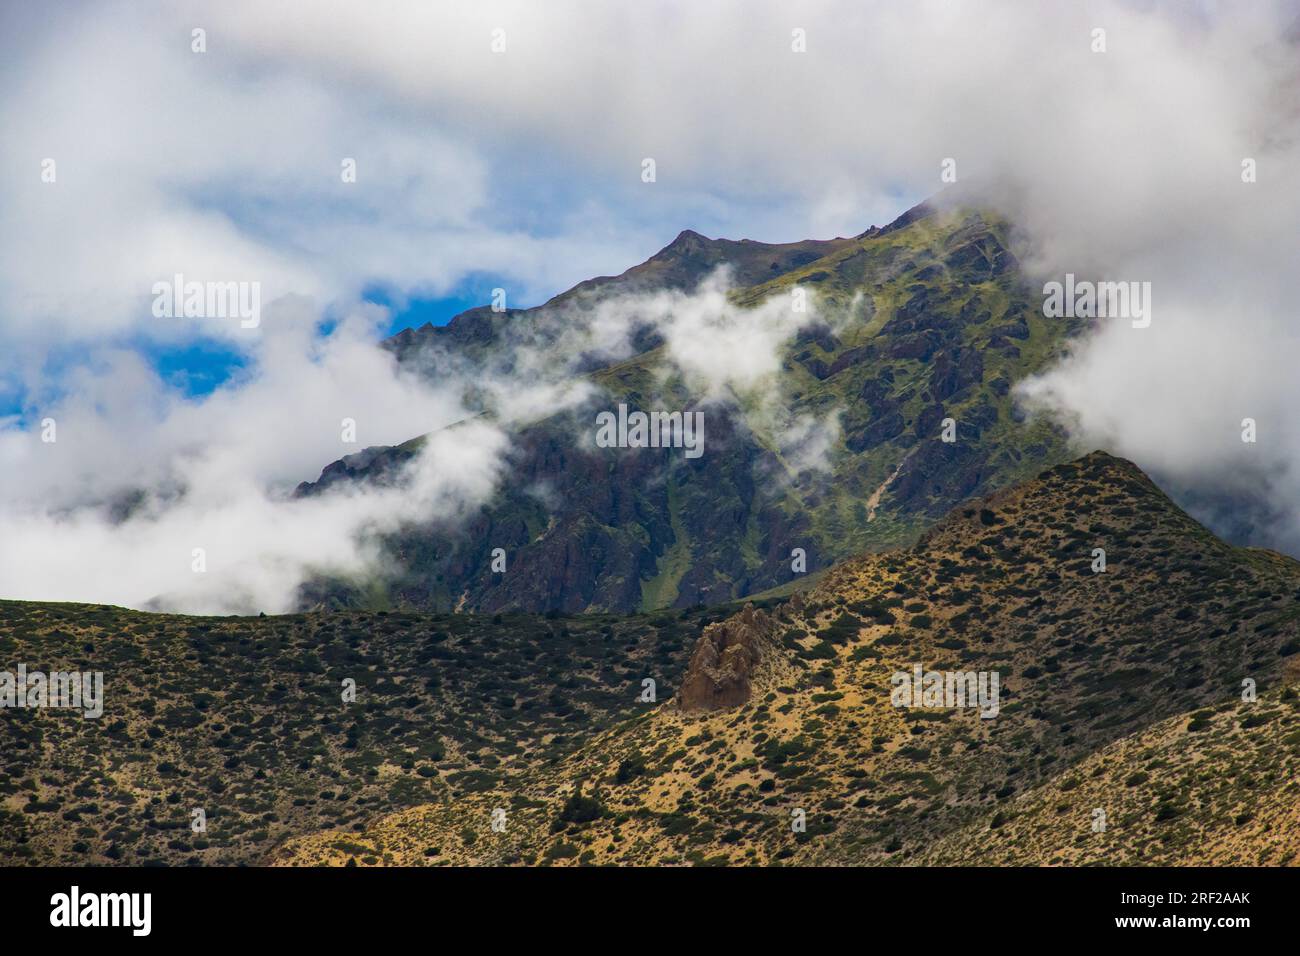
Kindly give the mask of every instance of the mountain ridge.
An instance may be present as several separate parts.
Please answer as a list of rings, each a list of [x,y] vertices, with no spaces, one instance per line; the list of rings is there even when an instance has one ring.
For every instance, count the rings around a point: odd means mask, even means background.
[[[740,406],[710,405],[710,454],[690,465],[640,453],[600,454],[574,443],[593,407],[541,417],[513,432],[509,482],[466,527],[415,526],[389,539],[395,571],[384,585],[389,602],[402,607],[624,612],[725,602],[790,583],[790,552],[799,546],[814,571],[858,551],[906,543],[957,501],[1013,482],[1068,456],[1064,436],[1047,422],[1023,420],[1010,395],[1014,381],[1047,365],[1081,325],[1045,320],[1019,275],[1010,227],[986,213],[921,204],[896,219],[805,262],[788,260],[779,275],[732,289],[732,299],[746,309],[800,285],[815,288],[828,320],[807,323],[784,348],[778,386],[787,419],[829,422],[828,471],[808,470]],[[630,356],[585,373],[612,405],[698,409],[699,397],[665,367],[656,331],[643,328]],[[492,326],[485,338],[454,331],[435,344],[398,349],[407,364],[433,371],[443,361],[488,360],[507,327],[530,338],[564,324],[584,295],[577,286],[538,309],[465,320]],[[317,494],[340,482],[390,481],[420,448],[417,440],[367,453],[369,466],[334,463],[298,493]],[[714,249],[755,248],[768,263],[773,248],[803,250],[807,242],[778,247],[702,238],[690,231],[624,277],[663,258],[688,262],[701,241]],[[303,607],[364,606],[369,589],[326,580],[304,590]],[[487,552],[472,545],[488,540],[507,551],[520,574],[490,575]],[[955,443],[938,440],[945,417],[958,421]],[[529,496],[531,487],[551,488],[553,505]],[[871,521],[856,512],[872,497]],[[691,268],[692,282],[716,263]]]

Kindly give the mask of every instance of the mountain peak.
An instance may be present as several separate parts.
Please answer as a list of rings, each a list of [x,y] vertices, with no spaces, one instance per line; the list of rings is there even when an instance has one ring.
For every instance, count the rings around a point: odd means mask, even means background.
[[[692,229],[683,229],[673,241],[658,252],[652,259],[671,258],[676,258],[689,255],[697,254],[714,241]]]
[[[922,535],[916,550],[936,551],[961,550],[988,534],[1010,528],[1055,527],[1079,521],[1078,515],[1088,513],[1091,526],[1129,529],[1139,520],[1157,520],[1182,536],[1200,538],[1206,532],[1159,489],[1139,467],[1127,460],[1099,450],[1045,470],[1035,477],[981,499],[957,506]]]

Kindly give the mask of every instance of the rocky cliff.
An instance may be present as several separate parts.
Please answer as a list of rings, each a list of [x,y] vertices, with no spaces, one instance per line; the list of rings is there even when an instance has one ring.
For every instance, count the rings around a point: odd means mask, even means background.
[[[682,711],[703,711],[740,706],[748,701],[756,674],[766,652],[770,652],[774,645],[772,640],[773,622],[769,616],[747,604],[741,613],[725,621],[708,625],[697,642],[677,696],[678,705]]]

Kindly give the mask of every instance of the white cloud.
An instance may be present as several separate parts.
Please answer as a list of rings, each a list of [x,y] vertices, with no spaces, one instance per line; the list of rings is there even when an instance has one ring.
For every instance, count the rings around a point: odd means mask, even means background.
[[[498,430],[478,422],[435,434],[410,469],[410,482],[397,489],[336,492],[294,500],[272,495],[253,481],[235,479],[217,489],[206,481],[179,500],[149,503],[140,513],[120,523],[109,521],[101,511],[80,508],[64,514],[40,510],[0,512],[0,531],[7,545],[0,555],[0,576],[8,595],[27,599],[87,601],[197,613],[289,612],[296,609],[297,588],[315,572],[365,577],[383,569],[375,535],[395,530],[405,522],[439,517],[451,520],[486,499],[499,476],[504,437]],[[203,570],[196,571],[194,549],[202,549]]]
[[[746,416],[765,420],[781,408],[775,377],[781,345],[812,313],[794,314],[785,295],[746,311],[729,302],[726,274],[720,271],[691,293],[622,296],[564,314],[558,341],[520,331],[509,336],[485,367],[446,352],[429,355],[434,375],[417,378],[372,342],[385,310],[366,305],[346,315],[328,338],[316,337],[316,312],[305,298],[286,297],[268,307],[248,370],[210,395],[186,400],[132,351],[106,349],[69,374],[40,408],[56,427],[54,443],[43,442],[40,422],[0,428],[0,471],[13,476],[0,497],[0,594],[28,599],[93,601],[198,613],[281,612],[296,608],[300,586],[319,574],[382,578],[389,561],[379,552],[377,536],[415,522],[454,521],[488,500],[508,474],[511,432],[523,424],[599,399],[599,389],[581,374],[579,356],[595,347],[613,359],[631,354],[632,331],[649,322],[666,337],[663,373],[676,372],[708,401],[741,401]],[[295,484],[329,462],[372,445],[393,445],[427,432],[429,442],[395,487],[351,486],[300,499],[290,495]],[[791,457],[815,468],[827,442],[810,421],[788,430]],[[343,443],[345,419],[355,423],[357,444]],[[193,549],[204,549],[206,571],[192,570]],[[479,415],[464,399],[486,400],[489,415]]]
[[[416,520],[453,519],[490,496],[504,466],[506,436],[495,426],[467,419],[456,384],[430,386],[398,371],[391,356],[372,343],[373,309],[347,317],[330,337],[318,342],[312,335],[312,315],[301,300],[283,300],[266,316],[266,333],[246,378],[195,401],[169,390],[134,353],[109,352],[68,379],[69,395],[49,402],[41,416],[55,421],[55,442],[43,442],[41,427],[0,429],[0,469],[8,476],[0,506],[0,587],[8,597],[94,601],[210,613],[292,609],[297,587],[317,570],[360,575],[375,573],[374,535]],[[342,491],[304,499],[290,498],[294,484],[329,462],[370,445],[394,444],[426,432],[434,432],[402,488]],[[209,570],[201,575],[190,570],[192,548],[206,550]],[[344,418],[355,421],[357,444],[344,443]]]
[[[940,161],[955,158],[961,180],[1008,176],[1020,184],[1044,259],[1141,252],[1176,232],[1202,228],[1240,207],[1241,197],[1207,195],[1205,187],[1247,153],[1261,158],[1262,184],[1276,180],[1295,141],[1295,48],[1283,39],[1292,7],[1261,2],[1243,10],[1183,4],[942,2],[908,4],[748,2],[616,5],[599,3],[361,4],[348,0],[234,0],[147,9],[133,4],[87,5],[31,37],[11,31],[4,51],[13,60],[0,110],[9,143],[0,184],[7,225],[0,237],[0,293],[7,334],[85,336],[149,327],[142,305],[151,282],[174,273],[262,280],[265,302],[289,292],[331,300],[376,279],[403,289],[443,290],[473,269],[511,274],[518,302],[633,263],[682,226],[771,240],[856,232],[939,187]],[[39,182],[39,159],[59,160],[58,185]],[[191,53],[188,34],[198,24],[208,31],[208,53]],[[1288,212],[1260,203],[1266,225],[1289,226]],[[339,182],[342,158],[358,160],[358,183]],[[639,181],[644,156],[658,160],[658,182]],[[1090,52],[1091,30],[1107,29],[1108,52]],[[807,30],[808,52],[790,52],[793,27]],[[494,28],[506,30],[506,52],[489,48]]]

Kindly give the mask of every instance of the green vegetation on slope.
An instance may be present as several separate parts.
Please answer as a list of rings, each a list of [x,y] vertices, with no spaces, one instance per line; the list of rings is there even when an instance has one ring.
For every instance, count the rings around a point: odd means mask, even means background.
[[[956,503],[1012,484],[1068,457],[1063,437],[1044,421],[1020,421],[1010,392],[1016,382],[1048,365],[1079,325],[1042,317],[1039,299],[1023,284],[1009,225],[984,211],[961,209],[905,217],[898,224],[774,261],[765,273],[752,246],[690,236],[681,251],[664,250],[679,288],[688,288],[731,250],[743,247],[750,283],[732,291],[742,307],[789,295],[796,286],[813,292],[819,315],[785,347],[781,373],[768,391],[776,403],[738,396],[735,405],[709,404],[706,455],[688,463],[674,450],[583,449],[577,439],[591,429],[587,412],[552,416],[523,429],[517,437],[512,476],[486,508],[461,527],[412,527],[391,542],[403,572],[392,587],[395,605],[435,609],[613,611],[726,602],[791,582],[790,550],[803,547],[813,571],[858,553],[906,545]],[[650,335],[638,355],[590,375],[607,392],[607,403],[646,409],[690,409],[701,401],[666,364],[663,346]],[[782,450],[776,430],[810,417],[825,426],[837,415],[840,436],[828,448],[823,471]],[[534,328],[571,321],[572,313],[541,309],[508,317]],[[362,593],[334,587],[312,597],[321,606],[362,602]],[[489,573],[490,546],[510,552],[512,574]],[[940,441],[946,418],[956,420],[957,442]],[[545,503],[530,491],[540,483],[551,491]]]

